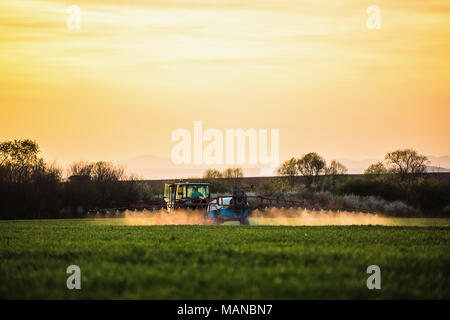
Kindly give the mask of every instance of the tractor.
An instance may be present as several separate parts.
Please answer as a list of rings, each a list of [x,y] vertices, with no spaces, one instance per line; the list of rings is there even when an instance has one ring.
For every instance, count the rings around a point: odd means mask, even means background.
[[[165,184],[163,197],[145,202],[141,201],[131,204],[126,208],[92,209],[88,211],[92,213],[98,212],[103,213],[109,212],[116,213],[124,210],[141,211],[145,210],[152,211],[158,211],[162,209],[166,209],[170,213],[178,209],[197,210],[204,212],[206,218],[214,224],[221,224],[228,221],[239,221],[241,225],[249,225],[248,217],[252,210],[263,210],[273,208],[306,208],[312,210],[344,210],[342,206],[333,204],[323,205],[316,203],[297,200],[292,200],[273,198],[256,195],[247,195],[241,188],[233,187],[231,195],[216,195],[212,197],[210,191],[211,183],[194,183],[181,181],[179,182]]]
[[[211,199],[210,190],[210,183],[200,183],[181,182],[165,184],[164,193],[164,199],[166,207],[169,212],[179,209],[185,209],[200,210],[205,212],[207,218],[214,224],[220,224],[227,221],[239,221],[241,225],[249,225],[248,216],[248,205],[244,190],[234,188],[231,196],[218,196]]]

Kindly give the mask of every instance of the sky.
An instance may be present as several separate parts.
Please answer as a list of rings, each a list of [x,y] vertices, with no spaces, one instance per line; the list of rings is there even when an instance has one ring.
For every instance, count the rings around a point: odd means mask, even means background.
[[[75,160],[103,160],[122,161],[143,155],[169,158],[175,144],[170,137],[174,130],[184,128],[193,132],[193,122],[201,119],[204,129],[213,128],[223,131],[229,128],[279,129],[280,160],[314,151],[328,159],[339,158],[359,159],[383,157],[386,152],[409,147],[427,155],[443,156],[450,154],[450,2],[430,0],[365,1],[289,0],[162,0],[154,1],[96,0],[40,1],[2,0],[0,4],[0,141],[30,137],[38,142],[45,158],[65,165]],[[367,29],[366,22],[370,15],[365,11],[369,5],[377,5],[381,11],[381,29]],[[68,5],[77,5],[81,10],[80,30],[67,28]]]

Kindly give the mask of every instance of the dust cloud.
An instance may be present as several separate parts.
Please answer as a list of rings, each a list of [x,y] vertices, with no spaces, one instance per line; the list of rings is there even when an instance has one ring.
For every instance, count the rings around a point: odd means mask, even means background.
[[[296,209],[284,209],[272,208],[261,211],[257,210],[252,212],[251,225],[278,225],[301,226],[315,226],[338,225],[398,225],[395,219],[381,215],[381,214],[357,212],[321,210],[314,211],[300,208]]]
[[[272,226],[316,226],[339,225],[384,225],[389,226],[416,225],[416,219],[396,218],[386,217],[381,214],[357,212],[321,210],[316,211],[299,208],[295,209],[287,209],[272,208],[264,210],[256,210],[251,213],[249,220],[251,226],[263,225]],[[139,211],[131,211],[127,210],[123,212],[113,214],[109,213],[103,214],[98,213],[88,215],[88,218],[93,218],[98,221],[107,218],[119,218],[117,219],[108,219],[108,221],[115,220],[114,224],[127,225],[214,225],[215,221],[207,217],[203,211],[197,210],[177,210],[170,213],[166,210],[151,211],[147,210]],[[239,225],[238,221],[224,223],[229,224]]]
[[[97,213],[89,215],[88,218],[119,218],[123,225],[213,225],[214,221],[207,218],[204,212],[199,210],[177,210],[170,213],[166,210],[149,211],[151,210],[135,211],[125,210],[124,212],[113,214],[108,213],[104,214]]]

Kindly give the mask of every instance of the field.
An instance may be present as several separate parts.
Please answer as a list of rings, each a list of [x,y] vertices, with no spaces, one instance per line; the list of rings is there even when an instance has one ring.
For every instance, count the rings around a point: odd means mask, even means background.
[[[450,299],[450,223],[448,219],[422,219],[408,220],[407,226],[241,226],[131,225],[124,219],[79,219],[71,220],[0,221],[0,298],[87,299],[325,299],[365,299],[396,298]],[[73,264],[81,267],[82,290],[67,290],[66,285],[66,268]],[[366,267],[374,264],[381,267],[381,290],[368,290],[366,286]]]

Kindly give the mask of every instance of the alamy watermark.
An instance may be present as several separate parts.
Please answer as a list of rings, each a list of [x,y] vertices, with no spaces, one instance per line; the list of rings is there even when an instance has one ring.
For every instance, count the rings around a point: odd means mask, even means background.
[[[366,25],[369,30],[377,30],[381,29],[381,10],[379,6],[375,5],[371,5],[366,9],[366,13],[370,15],[366,21]]]
[[[173,147],[171,153],[171,159],[173,163],[177,165],[182,164],[205,164],[210,165],[215,164],[220,165],[225,164],[232,165],[236,164],[240,165],[245,164],[277,167],[279,163],[279,129],[270,129],[270,149],[269,146],[269,129],[255,129],[251,128],[245,130],[241,128],[220,130],[215,128],[210,128],[204,131],[202,121],[198,120],[193,122],[193,134],[187,129],[177,129],[172,132],[171,137],[171,142],[178,142]]]
[[[66,8],[66,13],[69,15],[66,20],[66,25],[69,30],[79,30],[81,27],[81,8],[77,5],[71,5]],[[381,29],[381,8],[377,5],[371,5],[366,8],[366,13],[370,15],[366,21],[366,25],[369,30],[377,30]]]
[[[66,20],[66,25],[69,30],[79,30],[81,27],[81,10],[79,6],[75,5],[71,5],[67,7],[66,12],[69,15]]]
[[[69,290],[77,289],[81,289],[81,270],[79,266],[75,265],[71,265],[67,267],[66,272],[68,274],[72,274],[67,278],[66,285]]]
[[[381,270],[379,266],[377,265],[369,265],[366,271],[367,274],[371,274],[368,278],[366,282],[366,285],[369,290],[377,289],[380,290],[381,288]]]
[[[381,268],[377,265],[371,265],[366,268],[366,273],[371,275],[367,278],[366,285],[369,290],[375,290],[373,289],[381,290]],[[81,288],[81,268],[77,265],[71,265],[66,268],[66,273],[71,275],[66,279],[66,285],[69,290],[75,289],[80,290]]]

